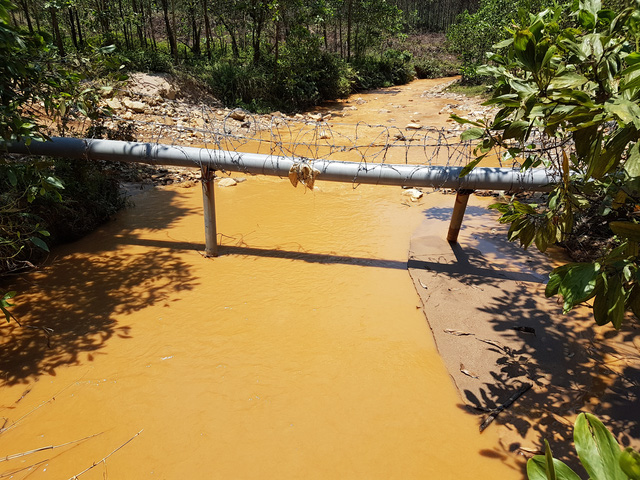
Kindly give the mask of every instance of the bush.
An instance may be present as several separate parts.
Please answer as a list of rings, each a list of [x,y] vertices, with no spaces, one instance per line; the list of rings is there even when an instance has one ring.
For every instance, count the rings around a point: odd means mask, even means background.
[[[150,50],[137,50],[124,52],[119,55],[121,62],[131,71],[167,73],[173,73],[175,68],[173,59],[167,52]]]
[[[406,51],[400,52],[396,50],[387,50],[381,58],[367,57],[354,62],[354,68],[357,72],[355,85],[356,89],[361,90],[383,87],[387,87],[407,83],[413,79],[414,73],[411,63],[411,54]]]
[[[418,79],[428,79],[444,77],[456,75],[459,73],[459,66],[449,61],[437,59],[423,59],[414,63],[415,74]]]
[[[0,213],[0,274],[10,270],[21,261],[38,262],[49,246],[78,239],[105,221],[126,204],[115,176],[110,175],[105,163],[92,162],[80,160],[56,160],[40,159],[33,161],[6,162],[0,165]]]

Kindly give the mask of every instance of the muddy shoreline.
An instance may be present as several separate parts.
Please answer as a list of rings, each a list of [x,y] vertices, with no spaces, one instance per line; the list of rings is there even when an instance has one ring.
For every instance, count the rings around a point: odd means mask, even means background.
[[[550,440],[555,455],[581,471],[572,446],[573,422],[580,411],[595,413],[612,430],[622,445],[638,448],[640,444],[640,422],[636,413],[640,392],[640,344],[638,323],[631,318],[618,333],[611,326],[597,327],[586,309],[564,315],[556,298],[545,299],[544,290],[554,259],[533,251],[526,251],[507,241],[506,227],[497,223],[495,213],[487,209],[488,199],[474,197],[468,208],[457,245],[444,241],[451,210],[427,211],[425,220],[412,237],[408,267],[437,346],[461,399],[459,407],[477,416],[479,426],[492,412],[521,391],[526,390],[486,428],[499,430],[502,455],[516,455],[524,460],[543,451],[543,439]]]

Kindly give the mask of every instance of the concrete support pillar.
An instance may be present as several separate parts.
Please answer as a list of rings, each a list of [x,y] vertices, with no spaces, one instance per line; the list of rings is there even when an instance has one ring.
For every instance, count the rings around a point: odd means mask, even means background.
[[[457,193],[453,211],[447,236],[447,241],[451,243],[457,243],[458,236],[459,234],[467,205],[469,197],[475,190],[460,189]]]

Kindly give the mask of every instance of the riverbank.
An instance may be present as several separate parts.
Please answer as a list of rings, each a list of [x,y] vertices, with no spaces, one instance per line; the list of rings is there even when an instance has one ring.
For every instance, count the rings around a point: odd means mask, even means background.
[[[546,299],[544,293],[548,274],[561,252],[553,252],[552,258],[533,251],[526,251],[507,241],[507,227],[498,224],[486,198],[473,196],[466,213],[458,244],[451,245],[444,241],[452,207],[425,210],[425,219],[411,239],[409,269],[439,351],[459,393],[459,407],[476,415],[479,427],[495,414],[497,409],[515,398],[515,402],[495,417],[495,421],[486,428],[496,430],[501,439],[495,456],[512,454],[526,458],[542,453],[544,438],[550,442],[555,456],[564,459],[581,472],[572,444],[573,424],[579,412],[593,412],[612,430],[622,445],[638,448],[640,444],[640,425],[636,413],[640,390],[640,343],[638,322],[630,319],[619,332],[609,326],[597,327],[587,309],[564,315],[556,298]]]

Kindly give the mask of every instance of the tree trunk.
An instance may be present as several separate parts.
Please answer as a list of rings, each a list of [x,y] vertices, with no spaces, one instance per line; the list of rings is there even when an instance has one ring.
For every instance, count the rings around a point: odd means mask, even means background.
[[[28,28],[30,33],[34,32],[32,25],[30,13],[28,7],[26,0],[21,0],[20,4],[22,8],[27,22]]]
[[[79,49],[76,31],[74,17],[73,12],[71,7],[70,6],[67,10],[68,18],[69,22],[72,41],[72,42],[77,52]]]
[[[85,45],[79,15],[77,8],[74,8],[73,11],[75,18],[77,30],[78,38],[80,49],[83,49]]]
[[[208,7],[207,0],[202,0],[204,21],[205,25],[206,48],[207,54],[207,58],[210,60],[212,57],[211,45],[212,35],[211,30],[210,19],[208,13]]]
[[[54,32],[54,36],[57,48],[60,56],[65,57],[65,52],[63,42],[60,31],[59,26],[56,10],[53,6],[49,8],[50,11],[52,28]]]
[[[162,7],[164,16],[165,24],[166,31],[170,46],[170,51],[175,60],[178,60],[178,55],[177,44],[173,29],[171,23],[169,16],[168,5],[168,0],[161,0]]]
[[[353,0],[348,0],[347,23],[347,61],[351,61],[351,38],[352,16],[352,6]]]

